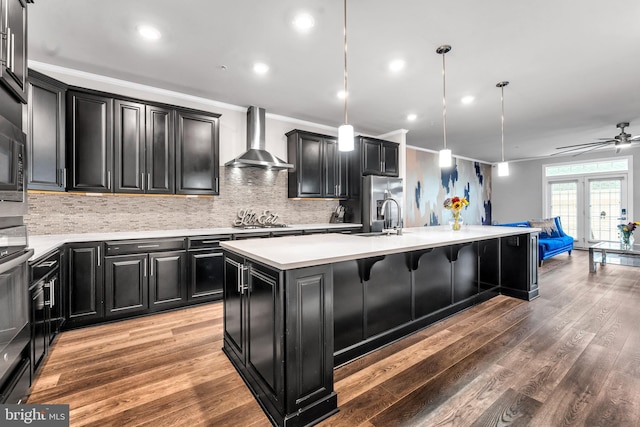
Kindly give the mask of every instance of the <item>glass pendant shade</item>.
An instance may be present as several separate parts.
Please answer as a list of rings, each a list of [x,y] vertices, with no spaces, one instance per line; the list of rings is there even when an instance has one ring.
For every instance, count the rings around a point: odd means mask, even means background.
[[[338,147],[339,151],[350,151],[354,150],[354,129],[352,125],[346,124],[342,124],[338,129]]]
[[[509,166],[508,162],[501,162],[497,164],[498,172],[498,176],[509,176]]]
[[[451,167],[452,165],[452,151],[448,149],[444,149],[439,151],[439,166],[440,168],[444,168]]]

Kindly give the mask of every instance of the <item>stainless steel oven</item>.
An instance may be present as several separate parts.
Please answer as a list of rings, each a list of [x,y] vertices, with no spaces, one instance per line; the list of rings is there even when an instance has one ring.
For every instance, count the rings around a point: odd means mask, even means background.
[[[26,163],[25,136],[23,132],[8,121],[0,116],[0,217],[10,217],[23,216],[27,214],[27,207],[25,181],[25,167]]]
[[[33,249],[27,249],[27,231],[24,225],[0,228],[0,392],[4,394],[7,382],[24,361],[26,355],[25,350],[28,346],[30,340],[29,317],[28,278],[28,260],[33,253]]]

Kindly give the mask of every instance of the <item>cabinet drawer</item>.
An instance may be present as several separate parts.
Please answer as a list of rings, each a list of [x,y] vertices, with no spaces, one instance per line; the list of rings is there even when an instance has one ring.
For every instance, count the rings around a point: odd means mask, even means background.
[[[188,249],[212,248],[219,247],[220,242],[223,241],[231,240],[232,235],[217,235],[213,236],[206,236],[188,237]]]
[[[130,240],[124,241],[114,241],[106,242],[106,255],[117,255],[135,253],[143,253],[160,251],[179,250],[185,249],[185,238],[176,238],[174,239],[152,240],[146,240],[134,241]]]
[[[31,266],[30,271],[31,276],[30,283],[33,283],[39,280],[60,268],[60,252],[56,250],[56,252],[45,258],[38,261]]]

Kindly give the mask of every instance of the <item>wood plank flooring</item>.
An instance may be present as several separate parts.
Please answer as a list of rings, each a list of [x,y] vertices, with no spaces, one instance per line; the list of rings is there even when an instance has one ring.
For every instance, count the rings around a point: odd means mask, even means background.
[[[340,411],[319,425],[375,427],[416,426],[640,426],[640,268],[608,265],[589,275],[586,252],[575,251],[571,258],[563,254],[546,261],[539,271],[540,297],[530,303],[501,295],[335,370],[335,382]],[[218,303],[62,333],[33,386],[28,403],[69,403],[72,426],[270,426],[266,417],[222,351],[222,304]]]

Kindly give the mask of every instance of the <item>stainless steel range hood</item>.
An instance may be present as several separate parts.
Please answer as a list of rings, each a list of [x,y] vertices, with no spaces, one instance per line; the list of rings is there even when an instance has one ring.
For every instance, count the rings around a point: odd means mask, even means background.
[[[265,109],[253,106],[249,106],[247,113],[247,151],[229,162],[225,163],[225,166],[240,167],[255,167],[280,170],[293,168],[294,164],[289,164],[265,150]]]

